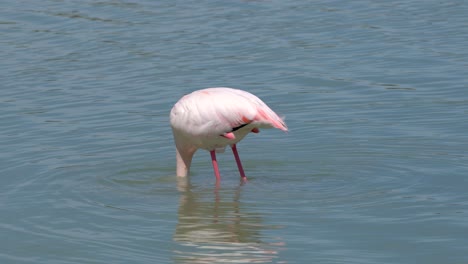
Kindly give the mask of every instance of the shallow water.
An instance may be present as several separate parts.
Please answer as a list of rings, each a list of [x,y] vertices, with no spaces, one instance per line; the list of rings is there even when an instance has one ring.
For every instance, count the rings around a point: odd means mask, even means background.
[[[0,176],[0,263],[379,263],[468,263],[468,179],[468,124],[468,52],[466,48],[468,5],[462,1],[247,1],[45,1],[6,1],[0,2],[0,110]],[[168,119],[170,108],[184,94],[196,89],[216,86],[238,87],[256,94],[287,120],[290,133],[264,129],[259,135],[250,135],[238,145],[249,182],[241,184],[235,162],[229,151],[219,157],[223,183],[216,188],[208,153],[201,151],[196,154],[190,179],[176,179],[174,149]]]

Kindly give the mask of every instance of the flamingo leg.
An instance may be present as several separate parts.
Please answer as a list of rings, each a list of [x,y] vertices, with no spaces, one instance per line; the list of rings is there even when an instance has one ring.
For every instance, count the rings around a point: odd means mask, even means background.
[[[232,148],[233,155],[234,153],[235,158],[240,174],[241,178],[244,180],[246,180],[246,178],[242,164],[240,159],[239,156],[237,149],[236,144],[234,144],[230,147]]]
[[[220,174],[218,164],[216,159],[216,155],[215,150],[211,150],[210,152],[212,161],[212,163],[217,184],[220,180]]]

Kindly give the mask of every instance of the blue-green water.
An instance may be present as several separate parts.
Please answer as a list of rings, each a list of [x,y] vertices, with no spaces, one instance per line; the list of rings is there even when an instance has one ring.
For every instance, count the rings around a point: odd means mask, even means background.
[[[464,1],[179,1],[120,0],[84,1],[64,0],[27,1],[8,0],[0,2],[0,263],[419,263],[468,263],[468,15],[468,4]],[[249,135],[238,147],[250,182],[241,186],[234,159],[228,151],[219,158],[223,182],[216,188],[208,152],[197,152],[189,181],[175,178],[175,154],[168,119],[170,108],[184,94],[197,89],[216,86],[238,87],[256,94],[287,120],[290,133],[266,129],[257,135]]]

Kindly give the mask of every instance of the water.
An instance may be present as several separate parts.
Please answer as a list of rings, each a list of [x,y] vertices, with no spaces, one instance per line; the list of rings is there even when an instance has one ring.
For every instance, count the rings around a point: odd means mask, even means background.
[[[468,263],[468,257],[468,142],[468,51],[465,46],[468,35],[468,5],[463,1],[157,1],[138,0],[132,1],[7,1],[0,2],[0,143],[0,263],[389,263]],[[170,108],[184,94],[196,89],[217,86],[239,87],[258,95],[287,120],[290,133],[271,130],[248,136],[238,147],[250,182],[241,185],[233,157],[229,153],[219,156],[222,178],[221,186],[216,188],[207,152],[196,153],[190,180],[176,179],[175,174],[174,148],[167,118]]]

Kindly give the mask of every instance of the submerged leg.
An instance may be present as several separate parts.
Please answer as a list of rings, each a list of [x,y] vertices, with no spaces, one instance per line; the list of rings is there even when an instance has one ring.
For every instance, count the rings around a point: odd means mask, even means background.
[[[210,151],[212,162],[213,167],[215,176],[216,177],[216,181],[219,182],[220,180],[220,174],[217,161],[216,159],[216,155],[215,150],[212,150]]]
[[[246,180],[246,178],[242,164],[239,157],[237,149],[236,144],[233,144],[231,147],[239,170],[241,178],[244,180]]]

